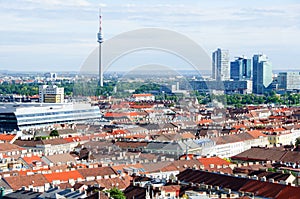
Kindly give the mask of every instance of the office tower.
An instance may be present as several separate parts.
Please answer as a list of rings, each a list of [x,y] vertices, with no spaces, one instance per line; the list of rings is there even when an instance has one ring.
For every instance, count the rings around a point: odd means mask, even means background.
[[[224,50],[219,48],[212,54],[212,78],[219,81],[229,80],[230,78],[229,59],[229,54],[228,50]]]
[[[250,80],[251,78],[251,59],[247,59],[247,58],[243,56],[244,57],[237,57],[236,60],[231,62],[230,65],[230,78],[234,80]]]
[[[64,103],[64,88],[60,88],[55,85],[43,85],[39,86],[39,102],[42,103]]]
[[[103,72],[102,61],[102,57],[101,46],[103,42],[102,25],[102,17],[101,12],[100,10],[99,19],[99,31],[97,35],[98,39],[97,41],[99,44],[99,86],[102,87],[103,87]]]
[[[278,76],[278,87],[279,89],[288,90],[300,90],[300,73],[298,72],[280,72]]]
[[[272,65],[269,61],[267,56],[262,54],[258,54],[253,56],[253,93],[258,94],[263,94],[266,92],[270,91],[272,82],[273,81],[272,76]]]

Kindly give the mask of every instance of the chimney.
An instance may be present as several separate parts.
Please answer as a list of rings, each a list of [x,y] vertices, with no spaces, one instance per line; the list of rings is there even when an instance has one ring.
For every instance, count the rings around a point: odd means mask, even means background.
[[[260,178],[262,180],[260,181],[266,182],[266,177],[264,176]]]

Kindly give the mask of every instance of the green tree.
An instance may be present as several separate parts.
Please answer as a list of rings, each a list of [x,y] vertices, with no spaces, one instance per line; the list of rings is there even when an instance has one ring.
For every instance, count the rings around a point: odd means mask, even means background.
[[[110,197],[112,197],[114,199],[126,199],[126,198],[123,192],[117,188],[115,187],[107,191],[110,193]]]
[[[52,130],[49,135],[52,137],[55,136],[59,136],[59,134],[57,130]]]

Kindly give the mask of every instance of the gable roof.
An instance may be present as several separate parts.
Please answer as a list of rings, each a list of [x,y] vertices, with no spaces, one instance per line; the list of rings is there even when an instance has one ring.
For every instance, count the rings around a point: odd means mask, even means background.
[[[13,190],[17,190],[23,187],[23,186],[27,187],[31,185],[34,187],[43,186],[44,186],[44,184],[48,183],[48,180],[41,174],[37,174],[33,175],[29,175],[25,176],[21,175],[22,176],[16,176],[4,177],[4,179],[9,185]]]
[[[259,170],[255,171],[250,171],[249,175],[254,176],[254,175],[258,177],[266,177],[267,181],[269,179],[274,179],[274,180],[279,182],[280,180],[284,180],[284,181],[288,179],[291,175],[292,174],[288,174],[279,172],[270,172]]]
[[[231,163],[225,160],[218,157],[211,157],[207,158],[199,158],[198,161],[203,165],[204,165],[205,168],[210,167],[211,164],[218,165],[225,165],[229,166]]]
[[[75,162],[76,160],[73,156],[68,153],[64,153],[62,154],[57,154],[45,156],[42,159],[46,160],[44,161],[49,161],[55,164],[60,163],[58,162],[62,163]]]
[[[78,171],[84,178],[93,176],[97,177],[95,176],[102,176],[102,177],[107,175],[111,175],[118,174],[110,167],[99,167],[97,168],[90,168],[82,169],[78,169]]]
[[[35,155],[31,155],[33,156],[25,156],[21,158],[29,165],[32,165],[37,162],[39,162],[44,163],[40,157]]]
[[[178,174],[177,177],[181,182],[190,183],[202,183],[208,185],[217,186],[230,189],[234,191],[255,193],[253,195],[268,198],[283,198],[289,196],[294,196],[295,199],[300,197],[296,194],[300,192],[300,187],[293,187],[280,184],[260,181],[251,179],[232,176],[222,174],[214,173],[207,172],[198,170],[186,169],[186,170]]]
[[[264,137],[268,136],[264,134],[260,131],[258,130],[253,130],[245,132],[250,135],[255,139],[259,138],[260,137]]]
[[[62,182],[68,182],[69,179],[77,180],[79,178],[83,179],[83,176],[76,170],[72,170],[74,171],[55,172],[47,174],[44,174],[44,176],[50,184],[51,183],[54,181],[58,180]]]
[[[142,164],[145,171],[147,173],[157,172],[162,171],[163,168],[171,164],[173,162],[167,161],[158,161],[160,162],[156,162],[146,163]]]
[[[104,187],[106,189],[110,189],[114,187],[116,187],[121,190],[122,190],[129,186],[130,184],[131,177],[127,176],[123,177],[121,177],[104,179],[96,180],[96,182],[101,186],[99,187]]]
[[[146,197],[146,195],[147,189],[142,187],[134,186],[130,185],[132,186],[129,186],[123,191],[125,196],[126,196],[127,199],[145,199]],[[152,191],[149,192],[151,198],[152,192]]]
[[[13,140],[17,135],[11,134],[0,134],[0,140],[5,142],[9,142]]]
[[[170,171],[182,171],[188,168],[192,168],[196,166],[198,168],[200,168],[202,165],[198,160],[194,159],[190,160],[177,160],[168,165],[161,169],[161,171],[165,171],[163,172]]]
[[[0,152],[15,151],[19,151],[24,149],[20,147],[15,144],[11,144],[6,142],[7,143],[0,143]]]
[[[270,148],[258,147],[254,147],[250,149],[243,152],[232,157],[232,159],[248,160],[257,161],[263,161],[270,160],[275,161],[294,162],[298,162],[300,158],[300,152],[296,151],[287,151],[281,150],[277,148]]]
[[[65,144],[69,143],[65,140],[61,138],[52,138],[54,139],[38,140],[21,140],[19,139],[14,142],[14,144],[15,144],[22,147],[36,147],[38,145],[58,145]]]

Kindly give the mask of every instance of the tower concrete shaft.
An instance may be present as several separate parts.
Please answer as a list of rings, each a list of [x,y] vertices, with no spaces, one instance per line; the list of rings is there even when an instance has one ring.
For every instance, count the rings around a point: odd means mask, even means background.
[[[97,35],[98,39],[99,47],[99,86],[102,87],[103,87],[103,74],[102,57],[102,53],[101,49],[103,41],[102,26],[102,16],[101,11],[100,9],[99,16],[99,31]]]

